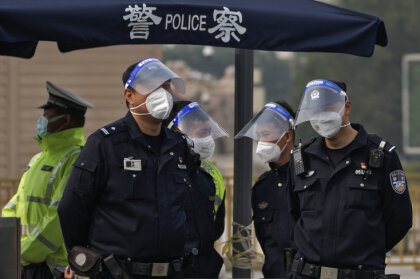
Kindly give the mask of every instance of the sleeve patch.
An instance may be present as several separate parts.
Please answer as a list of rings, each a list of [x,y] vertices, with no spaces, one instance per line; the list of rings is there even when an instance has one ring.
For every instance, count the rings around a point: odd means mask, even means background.
[[[407,187],[407,185],[405,175],[403,171],[401,170],[395,170],[389,174],[390,178],[391,185],[394,191],[398,194],[403,194],[405,191]]]

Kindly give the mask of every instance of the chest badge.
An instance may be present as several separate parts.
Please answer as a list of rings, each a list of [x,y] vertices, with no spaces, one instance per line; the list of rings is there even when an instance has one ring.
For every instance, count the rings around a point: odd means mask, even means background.
[[[178,163],[177,165],[179,169],[186,170],[187,168],[188,167],[184,164],[183,163],[183,159],[180,155],[178,159]]]
[[[389,176],[390,176],[390,180],[393,190],[398,194],[402,194],[405,192],[406,186],[406,181],[404,172],[401,170],[396,170],[392,172],[391,172]]]
[[[187,168],[188,167],[184,164],[177,164],[179,169],[186,170]]]
[[[360,165],[360,169],[356,169],[355,171],[355,175],[370,175],[372,174],[372,170],[368,169],[367,168],[367,164],[365,162],[361,162]]]
[[[139,171],[143,170],[142,169],[141,159],[124,158],[124,162],[123,160],[124,166],[124,170]]]
[[[258,203],[258,208],[262,210],[266,209],[268,207],[268,203],[266,202],[262,202]]]

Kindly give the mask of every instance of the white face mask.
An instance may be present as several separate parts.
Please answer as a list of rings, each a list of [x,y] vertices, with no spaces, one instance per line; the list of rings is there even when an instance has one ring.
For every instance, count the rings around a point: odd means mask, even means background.
[[[317,119],[314,119],[310,120],[311,125],[314,130],[321,136],[326,138],[330,138],[334,136],[338,133],[341,128],[342,119],[338,112],[323,112],[317,116]]]
[[[278,139],[276,143],[266,142],[259,141],[257,145],[256,152],[256,154],[263,163],[267,163],[274,162],[278,160],[279,160],[281,154],[285,147],[281,150],[279,146],[277,144],[283,136]]]
[[[345,105],[343,105],[339,112],[335,112],[329,111],[319,113],[315,118],[310,120],[311,125],[316,132],[321,136],[325,138],[331,138],[335,136],[340,130],[342,128],[351,125],[348,123],[342,126],[342,112],[344,109]]]
[[[212,137],[208,136],[209,137],[199,138],[192,138],[193,142],[194,142],[194,146],[193,150],[197,153],[200,154],[200,160],[204,161],[208,159],[213,155],[215,147],[215,143]]]
[[[150,114],[153,117],[157,119],[164,119],[168,118],[173,106],[173,98],[171,94],[162,87],[152,93],[148,95],[145,102],[137,106],[130,109],[131,113],[137,115],[146,115]],[[147,113],[137,113],[132,111],[144,105],[145,103],[146,107],[149,112]]]

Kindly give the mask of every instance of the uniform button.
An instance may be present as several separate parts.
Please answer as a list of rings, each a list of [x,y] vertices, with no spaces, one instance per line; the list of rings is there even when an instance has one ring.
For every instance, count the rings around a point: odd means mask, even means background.
[[[172,152],[170,152],[170,155],[173,156],[175,154]]]
[[[184,182],[188,181],[185,179],[187,178],[182,179],[184,180]]]
[[[188,185],[191,189],[192,185],[191,184]]]
[[[263,217],[262,216],[262,220],[265,220],[267,218]]]
[[[127,261],[130,262],[131,262],[131,258],[127,258]]]
[[[329,156],[326,156],[327,161],[329,158]]]
[[[365,186],[364,183],[360,183],[360,186],[363,187]]]
[[[278,183],[278,187],[282,187],[282,183]]]
[[[307,187],[307,185],[305,185],[304,188],[305,190]]]
[[[152,147],[149,145],[146,146],[150,149]]]
[[[83,162],[79,165],[84,166],[84,163]]]
[[[111,127],[112,130],[115,130],[115,127]]]
[[[136,177],[136,174],[133,174],[132,177]]]
[[[347,166],[350,162],[348,159],[346,162]]]

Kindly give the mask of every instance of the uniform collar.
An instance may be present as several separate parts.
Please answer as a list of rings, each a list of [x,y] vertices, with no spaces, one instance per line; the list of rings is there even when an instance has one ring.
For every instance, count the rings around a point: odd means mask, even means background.
[[[162,140],[162,145],[160,149],[160,153],[164,153],[173,146],[181,142],[181,137],[175,132],[167,128],[163,124],[161,128]],[[132,112],[128,112],[124,118],[124,122],[126,123],[130,137],[135,140],[144,144],[147,142],[144,136],[144,134],[139,127],[137,123],[131,113]]]
[[[39,136],[33,137],[38,143],[40,147],[43,151],[53,151],[58,149],[62,149],[69,146],[83,146],[85,143],[85,139],[83,135],[83,127],[79,127],[77,128],[73,128],[64,130],[54,133],[48,135],[41,138]]]
[[[347,149],[347,154],[342,155],[346,156],[355,150],[367,145],[368,135],[367,133],[361,124],[353,123],[352,122],[351,127],[353,128],[358,132],[354,140],[350,143],[351,147],[351,148]],[[327,154],[326,155],[327,148],[325,144],[325,140],[322,136],[318,136],[312,144],[305,148],[305,152],[308,153],[312,154],[320,158],[325,159]]]
[[[289,160],[288,162],[278,167],[273,163],[269,163],[269,166],[272,172],[273,171],[276,175],[280,176],[286,173],[287,173],[289,165]]]

